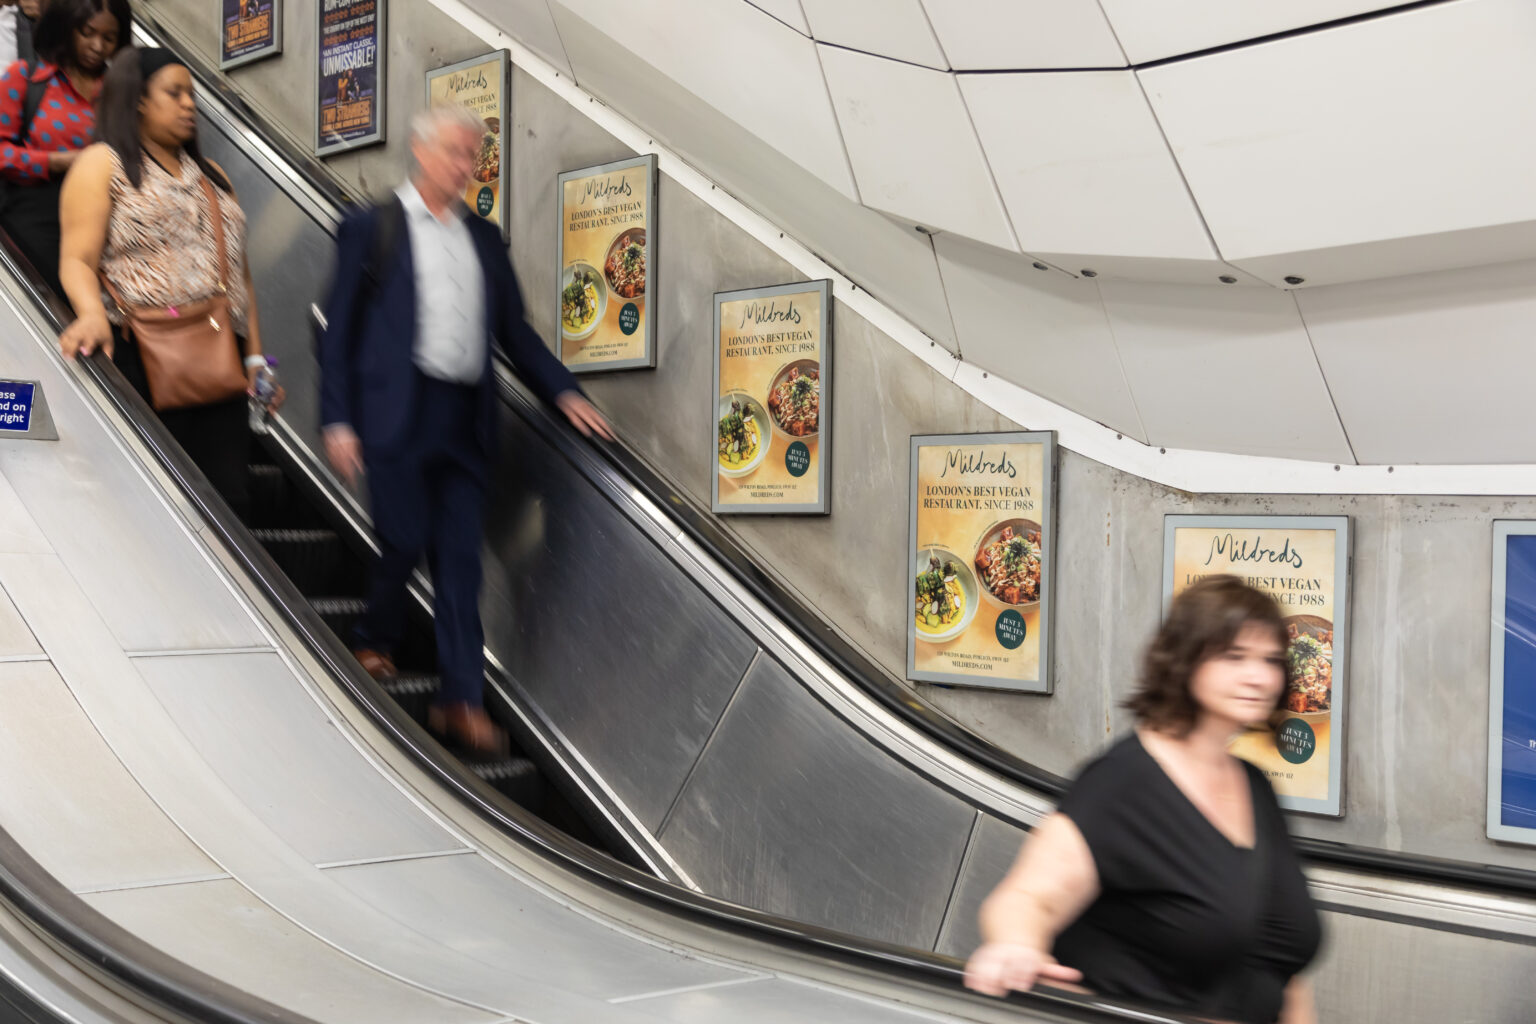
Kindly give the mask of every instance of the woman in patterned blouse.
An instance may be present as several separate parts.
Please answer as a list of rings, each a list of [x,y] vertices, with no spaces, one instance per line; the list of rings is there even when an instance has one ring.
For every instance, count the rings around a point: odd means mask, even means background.
[[[127,0],[53,0],[40,18],[35,31],[36,65],[15,62],[0,77],[0,176],[6,183],[0,223],[55,292],[59,294],[59,184],[81,150],[93,141],[96,101],[108,60],[130,39],[131,17]],[[28,121],[27,98],[34,85],[41,88],[40,100]]]

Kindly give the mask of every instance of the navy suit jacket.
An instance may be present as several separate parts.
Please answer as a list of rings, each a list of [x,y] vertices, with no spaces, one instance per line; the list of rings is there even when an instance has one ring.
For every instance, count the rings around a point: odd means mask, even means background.
[[[388,456],[401,451],[413,427],[418,376],[413,359],[417,314],[414,268],[408,229],[403,224],[398,243],[381,272],[381,280],[365,300],[366,268],[378,213],[372,208],[348,216],[338,231],[336,275],[324,310],[327,324],[320,341],[322,425],[350,423],[370,456]],[[487,343],[485,364],[478,390],[477,438],[486,456],[494,449],[496,396],[490,341],[499,343],[521,378],[540,396],[551,403],[561,392],[580,391],[575,379],[526,322],[522,298],[498,227],[472,214],[465,219],[484,274]]]

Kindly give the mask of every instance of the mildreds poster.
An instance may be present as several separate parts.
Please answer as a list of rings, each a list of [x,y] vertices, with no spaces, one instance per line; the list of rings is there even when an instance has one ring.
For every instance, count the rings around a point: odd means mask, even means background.
[[[1054,518],[1055,434],[1051,432],[918,436],[911,439],[910,541],[907,580],[908,675],[912,680],[1045,693],[1051,692],[1051,625],[1054,566]]]
[[[1499,521],[1494,524],[1488,750],[1487,835],[1497,840],[1536,844],[1536,521]]]
[[[317,154],[326,155],[380,142],[385,139],[385,50],[385,0],[321,0],[319,7],[319,64],[317,82]]]
[[[507,162],[504,158],[507,137],[510,82],[510,61],[508,52],[503,50],[427,73],[429,105],[456,102],[483,119],[484,128],[475,170],[464,197],[466,204],[480,216],[501,226],[504,239],[508,237],[509,223],[504,214],[503,202],[508,186]]]
[[[647,156],[559,174],[560,223],[558,245],[561,359],[573,372],[655,367],[654,274],[656,183],[656,157]]]
[[[830,280],[716,294],[713,411],[716,424],[713,510],[719,513],[826,513],[828,509],[830,410]]]
[[[226,70],[282,53],[282,0],[222,0],[222,32],[220,68]]]
[[[1275,729],[1264,727],[1250,730],[1233,741],[1232,752],[1260,768],[1269,777],[1283,808],[1340,817],[1341,813],[1348,605],[1349,534],[1347,517],[1213,516],[1170,515],[1165,518],[1164,593],[1165,603],[1201,578],[1219,574],[1232,575],[1273,596],[1280,605],[1290,639],[1287,654],[1289,681]]]

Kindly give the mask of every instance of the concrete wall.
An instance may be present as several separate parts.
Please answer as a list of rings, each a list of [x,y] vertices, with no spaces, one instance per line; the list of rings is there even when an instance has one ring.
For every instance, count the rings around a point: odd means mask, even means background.
[[[1132,682],[1140,649],[1159,617],[1164,513],[1349,514],[1355,530],[1345,819],[1295,819],[1296,830],[1318,837],[1475,861],[1536,867],[1536,856],[1483,838],[1491,519],[1536,516],[1536,499],[1232,497],[1181,494],[1064,451],[1060,470],[1056,694],[1047,698],[921,686],[922,694],[967,726],[1048,769],[1066,773],[1127,724],[1115,705]],[[834,310],[836,454],[831,516],[822,518],[739,518],[727,524],[758,559],[894,676],[905,673],[907,442],[909,434],[1007,429],[1017,426],[966,395],[839,303]],[[665,176],[659,197],[658,370],[586,378],[585,384],[637,449],[706,508],[709,500],[712,292],[798,279],[789,266]],[[554,293],[555,179],[559,171],[631,155],[630,151],[519,70],[513,84],[512,253],[540,334],[555,337]],[[334,159],[330,167],[360,190],[377,191],[395,182],[404,164],[404,124],[421,99],[425,70],[475,55],[486,48],[425,2],[395,2],[390,11],[390,144]],[[307,144],[313,133],[314,0],[288,0],[284,57],[232,72],[231,78],[250,100]],[[149,0],[145,3],[210,58],[217,41],[216,8],[197,0]]]

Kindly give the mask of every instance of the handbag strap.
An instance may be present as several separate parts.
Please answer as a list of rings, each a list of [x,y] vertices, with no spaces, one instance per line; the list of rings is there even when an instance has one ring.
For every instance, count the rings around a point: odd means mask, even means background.
[[[201,189],[207,202],[210,216],[218,266],[218,293],[225,296],[228,291],[228,264],[222,215],[216,190],[205,174],[200,177]],[[124,303],[120,294],[109,278],[104,269],[99,269],[98,274],[104,287],[122,314],[126,317],[130,308]]]

